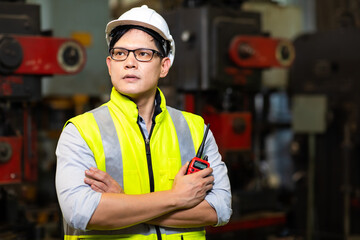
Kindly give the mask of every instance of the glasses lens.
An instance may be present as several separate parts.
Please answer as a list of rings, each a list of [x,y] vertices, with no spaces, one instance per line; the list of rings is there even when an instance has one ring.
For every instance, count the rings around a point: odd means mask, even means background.
[[[150,61],[152,59],[153,55],[153,51],[148,49],[138,49],[136,50],[135,51],[135,55],[138,61]]]
[[[115,48],[113,49],[112,49],[111,53],[111,57],[115,60],[117,60],[122,61],[126,59],[128,55],[128,51],[125,49]]]

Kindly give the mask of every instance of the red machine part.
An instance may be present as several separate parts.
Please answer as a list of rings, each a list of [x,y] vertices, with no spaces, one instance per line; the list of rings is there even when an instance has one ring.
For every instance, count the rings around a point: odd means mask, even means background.
[[[195,97],[194,95],[190,93],[186,93],[185,96],[184,101],[185,109],[186,111],[194,113],[195,111]]]
[[[32,116],[30,108],[26,107],[23,114],[24,118],[23,122],[24,126],[24,134],[23,136],[24,140],[23,155],[24,153],[23,160],[23,180],[31,182],[35,182],[38,178],[38,150],[37,152],[38,146],[37,147],[38,139],[38,135],[36,125],[34,120]]]
[[[19,85],[23,84],[24,81],[22,77],[20,76],[0,76],[0,96],[12,96],[14,92],[13,87],[13,85]]]
[[[211,124],[211,130],[217,142],[220,152],[224,153],[225,151],[232,150],[250,150],[251,146],[251,133],[252,129],[251,120],[251,113],[245,112],[236,112],[232,113],[207,113],[203,115],[206,122]]]
[[[73,39],[35,36],[7,35],[0,38],[0,59],[1,71],[6,73],[17,74],[45,75],[62,74],[75,74],[82,70],[85,64],[86,52],[82,45]]]
[[[0,137],[0,184],[17,183],[21,182],[22,172],[21,160],[22,156],[23,138],[21,137]]]
[[[229,55],[233,62],[239,67],[256,68],[283,67],[289,67],[293,61],[295,57],[295,51],[293,46],[291,42],[287,40],[281,39],[276,39],[263,37],[253,36],[237,36],[232,39],[230,44],[229,51]]]
[[[31,115],[29,107],[25,107],[23,111],[23,120],[22,118],[24,132],[22,136],[0,136],[0,184],[19,183],[24,181],[35,182],[38,178],[38,170],[37,135],[37,131],[34,120]]]

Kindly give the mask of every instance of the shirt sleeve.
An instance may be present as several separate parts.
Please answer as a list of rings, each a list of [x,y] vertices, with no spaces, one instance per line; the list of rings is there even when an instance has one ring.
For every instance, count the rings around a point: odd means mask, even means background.
[[[58,199],[64,218],[69,225],[74,228],[77,229],[85,230],[88,223],[92,215],[100,202],[101,194],[92,190],[89,185],[84,183],[85,171],[92,167],[96,167],[96,163],[92,152],[82,137],[77,129],[73,124],[69,123],[62,132],[60,136],[56,150],[57,162],[55,182]]]
[[[217,214],[218,220],[217,224],[214,226],[221,226],[226,224],[230,219],[232,212],[232,198],[229,178],[228,177],[228,171],[226,166],[222,159],[220,154],[214,137],[211,131],[209,130],[207,139],[206,140],[204,152],[208,156],[208,160],[212,169],[213,167],[214,184],[213,189],[206,195],[205,199],[215,210]]]

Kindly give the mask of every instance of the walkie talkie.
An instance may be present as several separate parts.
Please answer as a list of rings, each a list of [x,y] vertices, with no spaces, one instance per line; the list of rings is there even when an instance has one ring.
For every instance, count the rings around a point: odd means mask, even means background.
[[[203,152],[206,138],[209,130],[210,124],[207,124],[207,128],[206,128],[202,142],[195,157],[191,160],[187,168],[186,174],[194,173],[209,167],[210,165],[208,161],[208,156],[206,156],[205,154],[204,159],[201,159]]]

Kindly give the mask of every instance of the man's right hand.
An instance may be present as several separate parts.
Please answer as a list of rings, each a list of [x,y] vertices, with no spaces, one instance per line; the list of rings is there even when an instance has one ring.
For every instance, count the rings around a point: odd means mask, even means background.
[[[178,203],[179,208],[190,208],[195,206],[204,200],[205,196],[206,196],[207,192],[211,190],[213,186],[214,178],[211,174],[212,174],[213,170],[212,168],[207,168],[197,172],[191,174],[185,175],[187,167],[189,163],[183,165],[175,177],[173,185],[172,190],[176,195],[178,200],[177,205]]]

